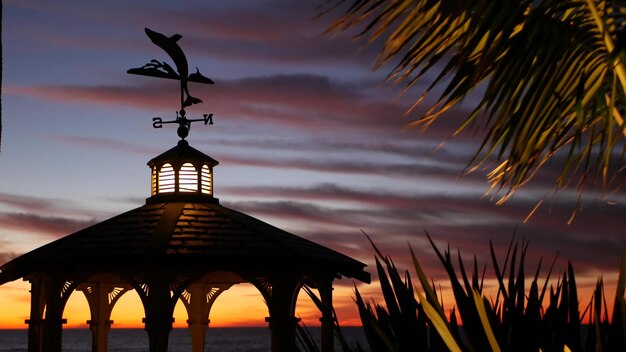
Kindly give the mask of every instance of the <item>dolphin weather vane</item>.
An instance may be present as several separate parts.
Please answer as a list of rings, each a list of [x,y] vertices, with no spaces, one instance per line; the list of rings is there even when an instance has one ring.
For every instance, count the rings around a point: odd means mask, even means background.
[[[179,137],[183,139],[188,135],[192,122],[203,121],[205,125],[209,124],[213,124],[212,118],[214,114],[203,114],[203,119],[188,119],[186,116],[185,108],[203,102],[199,99],[190,95],[188,87],[188,82],[193,82],[205,84],[215,84],[212,80],[202,75],[197,68],[195,73],[189,74],[188,62],[184,53],[177,42],[182,36],[178,34],[168,37],[160,33],[145,28],[145,32],[152,42],[166,52],[172,60],[176,68],[174,68],[164,61],[163,62],[153,59],[142,67],[129,69],[126,73],[161,78],[175,79],[180,81],[181,106],[180,110],[176,112],[176,120],[164,121],[159,117],[153,117],[153,128],[162,128],[162,124],[168,124],[175,123],[179,124],[177,132]]]

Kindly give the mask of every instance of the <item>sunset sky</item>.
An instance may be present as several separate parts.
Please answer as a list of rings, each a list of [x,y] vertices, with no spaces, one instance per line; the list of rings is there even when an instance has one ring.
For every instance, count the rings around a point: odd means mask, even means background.
[[[150,193],[148,160],[174,146],[178,139],[174,128],[152,129],[152,117],[173,118],[179,103],[178,82],[125,74],[127,69],[141,66],[151,59],[172,61],[144,35],[144,26],[167,35],[182,34],[179,44],[185,52],[192,71],[195,67],[215,81],[215,86],[190,85],[191,94],[205,101],[186,110],[191,118],[199,118],[204,113],[214,113],[214,126],[192,125],[189,144],[221,162],[215,170],[215,195],[223,204],[367,263],[369,272],[374,273],[372,248],[361,232],[365,232],[402,268],[410,268],[408,245],[412,245],[426,272],[446,287],[445,275],[427,241],[425,231],[430,233],[438,245],[459,248],[468,259],[475,253],[480,264],[488,262],[488,239],[492,239],[502,259],[513,233],[530,240],[529,271],[533,271],[541,256],[550,262],[558,251],[556,271],[565,270],[568,258],[573,263],[580,287],[590,287],[602,274],[609,291],[616,279],[626,224],[626,193],[589,189],[584,195],[581,208],[572,225],[566,225],[579,197],[575,190],[562,191],[553,200],[551,167],[500,207],[484,195],[488,188],[484,170],[460,177],[481,140],[481,130],[471,130],[451,139],[452,132],[467,111],[459,107],[426,132],[404,127],[424,110],[403,116],[415,97],[429,83],[428,76],[410,92],[399,96],[400,87],[382,82],[391,65],[372,72],[377,46],[364,47],[348,35],[321,35],[337,13],[318,18],[321,1],[160,1],[7,0],[3,2],[2,142],[0,156],[0,263],[85,227],[142,205]],[[228,290],[215,304],[211,314],[211,326],[264,325],[267,312],[260,294],[248,284]],[[0,328],[25,328],[24,319],[29,315],[29,284],[17,281],[0,286]],[[334,303],[342,322],[348,326],[360,323],[353,301],[353,280],[335,280]],[[137,294],[128,293],[113,311],[114,327],[140,327],[143,315]],[[66,310],[67,327],[85,327],[89,309],[81,293],[73,294]],[[297,312],[312,322],[320,315],[303,297]],[[381,299],[376,282],[358,287],[367,298]],[[542,197],[547,201],[527,223],[522,222]],[[181,303],[176,312],[176,326],[185,326]]]

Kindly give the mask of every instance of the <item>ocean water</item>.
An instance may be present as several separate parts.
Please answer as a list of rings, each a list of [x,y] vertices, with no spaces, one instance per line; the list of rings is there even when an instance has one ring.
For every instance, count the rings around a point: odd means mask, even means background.
[[[206,338],[205,351],[236,352],[261,352],[270,350],[270,330],[266,328],[208,328]],[[109,352],[142,352],[147,351],[148,345],[147,333],[141,329],[112,329],[109,334]],[[73,352],[78,351],[91,351],[91,332],[87,329],[63,329],[63,351]],[[27,352],[27,330],[0,330],[0,352]],[[191,351],[191,338],[188,329],[175,329],[170,333],[169,342],[169,351],[174,352]],[[353,327],[346,327],[341,329],[349,344],[355,346],[357,342],[366,347],[366,339],[361,328]],[[310,333],[319,346],[320,328],[309,328]],[[336,347],[340,346],[336,341]]]

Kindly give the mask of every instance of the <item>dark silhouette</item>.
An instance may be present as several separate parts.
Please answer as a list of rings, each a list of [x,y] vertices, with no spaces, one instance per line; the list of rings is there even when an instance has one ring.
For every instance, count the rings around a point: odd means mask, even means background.
[[[334,352],[333,280],[346,276],[369,284],[371,277],[364,269],[366,264],[285,231],[245,214],[220,205],[214,194],[214,168],[219,162],[191,146],[183,139],[176,146],[150,160],[151,195],[144,205],[89,227],[18,257],[0,266],[0,285],[23,277],[31,283],[31,309],[28,321],[29,352],[61,352],[65,304],[74,291],[81,291],[87,299],[91,315],[88,323],[92,333],[92,352],[106,352],[112,312],[120,296],[134,289],[139,297],[145,312],[144,327],[148,334],[149,352],[167,352],[174,311],[177,301],[182,301],[187,312],[193,352],[204,352],[206,330],[209,325],[211,307],[220,294],[236,284],[249,283],[256,287],[266,303],[273,352],[296,352],[296,335],[298,319],[295,314],[296,297],[303,286],[316,289],[319,296],[317,302],[321,315],[321,352]]]
[[[161,128],[162,124],[175,123],[180,124],[177,133],[183,140],[188,134],[192,122],[202,121],[206,124],[213,124],[212,118],[214,114],[204,114],[204,118],[200,119],[188,119],[184,108],[203,101],[190,95],[187,82],[191,81],[206,84],[215,84],[212,80],[202,75],[196,66],[196,72],[189,75],[188,68],[188,63],[185,54],[177,43],[182,36],[177,33],[169,37],[145,27],[146,33],[153,43],[165,51],[173,61],[176,67],[176,71],[167,63],[153,59],[142,67],[130,69],[126,73],[144,75],[153,77],[175,79],[181,81],[181,109],[176,114],[176,119],[171,121],[163,121],[161,117],[157,117],[153,118],[153,128]]]
[[[220,294],[235,284],[250,283],[259,290],[267,305],[273,352],[290,352],[296,350],[296,333],[299,319],[295,315],[295,299],[303,286],[317,289],[320,297],[316,301],[321,313],[321,352],[334,352],[334,328],[336,319],[332,304],[333,281],[343,276],[369,283],[371,278],[363,263],[219,204],[219,199],[213,196],[214,184],[213,169],[219,162],[190,146],[186,139],[192,122],[203,121],[205,125],[213,125],[213,114],[204,114],[202,119],[188,119],[184,107],[202,102],[188,93],[187,81],[214,84],[197,70],[189,76],[186,57],[176,42],[182,37],[178,34],[168,37],[145,28],[147,35],[173,59],[176,70],[164,62],[152,60],[141,68],[130,69],[128,73],[181,80],[181,110],[177,111],[175,120],[165,121],[160,117],[153,118],[153,128],[161,128],[163,124],[178,124],[178,134],[181,139],[176,146],[149,161],[148,165],[151,171],[151,195],[145,205],[94,225],[0,265],[0,285],[23,277],[31,283],[31,308],[28,323],[28,350],[32,352],[60,352],[62,348],[63,312],[68,299],[74,290],[82,291],[87,299],[91,314],[92,352],[108,351],[108,333],[111,327],[111,313],[120,295],[135,289],[141,300],[145,314],[143,321],[148,334],[149,352],[167,352],[175,304],[181,299],[187,311],[193,352],[204,351],[206,330],[209,324],[209,314],[213,303]]]
[[[188,89],[188,81],[207,84],[215,84],[212,80],[202,75],[197,68],[195,73],[189,74],[188,63],[185,55],[177,42],[183,36],[176,34],[168,37],[160,33],[153,31],[148,28],[144,28],[146,33],[153,43],[165,51],[173,61],[176,67],[175,71],[169,64],[153,59],[147,64],[140,68],[129,69],[127,73],[163,78],[176,79],[181,81],[181,109],[203,101],[198,98],[191,96]]]

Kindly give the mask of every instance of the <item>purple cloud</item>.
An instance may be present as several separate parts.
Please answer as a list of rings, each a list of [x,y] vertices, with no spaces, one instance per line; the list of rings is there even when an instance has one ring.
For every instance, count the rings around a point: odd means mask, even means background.
[[[97,220],[84,220],[61,217],[49,216],[42,216],[34,214],[24,213],[0,213],[0,221],[5,229],[10,229],[27,232],[34,232],[54,237],[61,237],[72,233],[76,231],[95,224]]]

